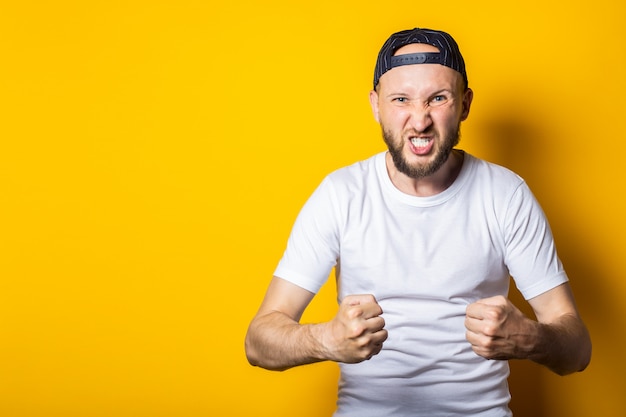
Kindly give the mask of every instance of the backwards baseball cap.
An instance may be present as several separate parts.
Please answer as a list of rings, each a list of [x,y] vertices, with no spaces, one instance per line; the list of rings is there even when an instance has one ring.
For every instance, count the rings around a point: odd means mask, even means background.
[[[374,88],[375,90],[381,76],[388,71],[393,68],[404,65],[421,64],[439,64],[450,68],[460,73],[464,79],[465,89],[468,85],[468,81],[464,61],[458,46],[454,39],[446,32],[428,29],[413,28],[415,29],[402,31],[392,34],[382,47],[379,53],[374,74]],[[437,48],[440,52],[432,52],[405,54],[394,56],[397,50],[406,45],[420,43],[432,45]]]

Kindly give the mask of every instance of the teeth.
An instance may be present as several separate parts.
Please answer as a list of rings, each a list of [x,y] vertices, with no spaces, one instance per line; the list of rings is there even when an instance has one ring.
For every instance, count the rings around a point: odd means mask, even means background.
[[[414,146],[419,147],[424,147],[428,145],[429,141],[428,139],[416,138],[411,138],[411,141]]]

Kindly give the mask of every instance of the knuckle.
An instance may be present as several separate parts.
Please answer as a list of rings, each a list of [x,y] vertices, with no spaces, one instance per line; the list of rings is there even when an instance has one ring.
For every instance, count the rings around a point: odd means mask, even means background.
[[[361,324],[354,324],[349,328],[348,333],[349,331],[349,337],[353,338],[362,335],[365,331],[365,327]]]
[[[482,347],[487,350],[492,350],[495,346],[495,344],[493,340],[491,339],[487,339],[483,342],[483,346]]]
[[[492,337],[496,335],[497,330],[495,326],[492,326],[488,325],[483,328],[483,334],[485,334],[487,336]]]
[[[361,307],[359,306],[355,306],[348,308],[348,309],[346,313],[349,319],[356,319],[362,316],[363,315],[363,311]]]
[[[493,306],[487,311],[486,315],[489,320],[496,322],[500,322],[505,317],[505,313],[504,309],[500,306]]]

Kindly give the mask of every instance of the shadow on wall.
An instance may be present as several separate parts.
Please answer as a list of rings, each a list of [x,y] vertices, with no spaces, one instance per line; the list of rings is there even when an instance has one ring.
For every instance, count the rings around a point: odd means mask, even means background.
[[[617,297],[609,287],[609,275],[598,252],[588,250],[595,245],[601,247],[600,236],[596,230],[580,226],[581,219],[593,218],[593,214],[570,211],[580,196],[571,194],[565,196],[566,201],[553,197],[565,175],[556,175],[552,172],[555,158],[559,158],[558,149],[546,145],[551,140],[550,133],[541,127],[541,116],[534,118],[522,109],[515,109],[515,112],[496,115],[477,127],[485,148],[480,157],[511,169],[524,178],[546,212],[555,237],[558,252],[569,277],[580,312],[590,331],[594,348],[591,364],[586,372],[589,384],[593,384],[595,372],[603,372],[606,362],[613,363],[608,367],[615,367],[613,375],[623,375],[626,369],[619,352],[626,340],[624,336],[614,334],[614,329],[625,327],[624,318],[620,319],[619,300],[609,301]],[[528,361],[510,361],[511,371],[509,382],[512,399],[510,405],[515,417],[548,417],[554,406],[550,402],[562,400],[550,398],[549,380],[553,380],[549,370]],[[618,381],[614,381],[601,388],[589,386],[590,391],[599,390],[609,403],[613,403],[622,396],[615,387],[622,384]],[[532,310],[512,283],[510,294],[511,301],[530,317],[534,317]],[[614,340],[609,346],[605,345],[604,340]],[[612,317],[611,324],[607,322],[606,317]]]
[[[520,175],[525,179],[535,194],[539,196],[543,192],[532,185],[540,182],[535,180],[541,177],[537,156],[535,152],[541,141],[545,140],[540,131],[527,123],[519,121],[519,116],[497,115],[479,127],[482,144],[485,150],[480,157],[508,168]],[[546,408],[545,388],[541,373],[546,371],[539,366],[528,361],[510,361],[511,374],[509,378],[509,385],[512,398],[510,406],[515,417],[549,417]],[[516,306],[529,317],[534,317],[533,311],[514,285],[512,280],[509,297]]]

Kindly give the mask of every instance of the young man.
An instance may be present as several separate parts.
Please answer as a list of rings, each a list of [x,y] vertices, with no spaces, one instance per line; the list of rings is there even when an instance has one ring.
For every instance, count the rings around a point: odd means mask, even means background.
[[[336,417],[351,416],[509,416],[508,359],[531,359],[562,375],[583,370],[590,360],[591,344],[586,328],[578,314],[568,280],[555,250],[552,234],[543,212],[524,181],[509,170],[478,159],[456,148],[460,125],[468,116],[474,92],[469,88],[464,61],[454,39],[445,32],[418,28],[392,34],[378,55],[370,100],[374,116],[381,126],[389,151],[330,174],[307,201],[296,221],[283,256],[246,337],[246,350],[250,364],[276,370],[327,360],[339,362],[341,370]],[[299,324],[302,313],[327,278],[332,268],[336,267],[340,305],[335,317],[327,323]],[[534,310],[537,320],[526,317],[507,298],[510,275]]]

